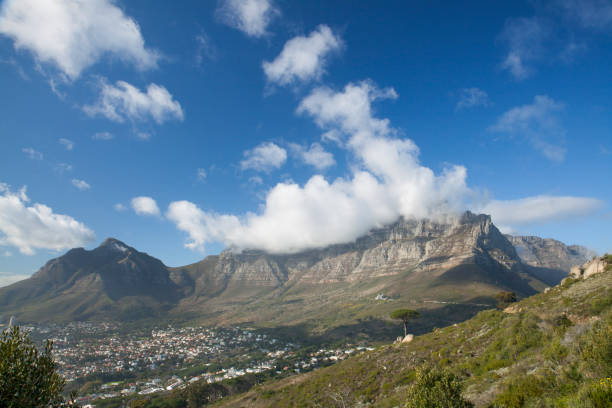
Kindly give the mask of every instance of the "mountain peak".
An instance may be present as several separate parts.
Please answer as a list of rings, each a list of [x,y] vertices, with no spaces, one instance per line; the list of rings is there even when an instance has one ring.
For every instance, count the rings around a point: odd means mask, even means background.
[[[127,245],[120,241],[114,238],[110,237],[106,239],[99,245],[98,249],[99,248],[104,248],[109,249],[114,251],[125,252],[129,251],[130,248]]]

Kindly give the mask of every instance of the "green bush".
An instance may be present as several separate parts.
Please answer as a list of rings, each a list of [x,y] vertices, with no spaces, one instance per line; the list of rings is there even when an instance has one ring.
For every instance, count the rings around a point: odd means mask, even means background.
[[[576,395],[565,400],[563,406],[581,408],[607,408],[612,406],[612,378],[604,378],[597,381],[586,384]]]
[[[440,370],[425,368],[419,368],[416,374],[416,381],[410,388],[407,397],[406,408],[420,408],[424,407],[433,408],[466,408],[473,407],[472,403],[464,399],[461,394],[463,388],[461,381],[454,375],[448,372]]]
[[[495,400],[493,406],[497,408],[520,408],[524,406],[529,399],[538,397],[544,393],[549,388],[549,384],[543,378],[531,375],[520,377],[513,379],[508,385],[505,391],[499,394]]]
[[[563,334],[566,330],[568,328],[572,326],[573,326],[573,324],[566,314],[563,314],[558,316],[553,319],[553,324],[555,333],[559,335]]]
[[[612,407],[612,378],[602,378],[598,383],[591,384],[584,393],[585,396],[594,408],[607,408]]]
[[[582,355],[584,359],[594,372],[604,377],[612,377],[612,315],[608,315],[606,321],[601,321],[595,324],[584,340],[584,344],[582,347]]]
[[[598,315],[608,307],[612,306],[612,290],[608,290],[603,297],[599,297],[594,299],[590,302],[590,311],[592,315]]]
[[[39,351],[32,342],[27,333],[20,330],[19,326],[14,326],[0,334],[0,406],[4,408],[33,407],[65,407],[73,404],[67,402],[62,395],[65,381],[56,371],[56,365],[52,357],[52,343],[47,341],[43,351]]]

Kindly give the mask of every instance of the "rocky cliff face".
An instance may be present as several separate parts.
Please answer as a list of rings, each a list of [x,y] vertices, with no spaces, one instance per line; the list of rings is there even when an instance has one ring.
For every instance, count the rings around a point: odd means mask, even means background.
[[[521,260],[527,264],[536,267],[555,269],[561,270],[568,273],[573,266],[577,265],[581,265],[598,254],[585,247],[577,245],[567,245],[557,240],[532,236],[515,236],[507,235],[508,240],[514,245]]]
[[[288,284],[303,283],[308,284],[351,283],[389,276],[393,276],[409,270],[436,273],[464,264],[478,265],[483,268],[495,269],[495,273],[513,273],[519,271],[521,262],[513,246],[492,223],[489,216],[477,215],[467,212],[463,216],[442,221],[402,219],[391,225],[373,231],[353,243],[333,246],[318,250],[312,250],[290,255],[271,255],[258,251],[247,251],[240,253],[225,251],[219,256],[212,274],[227,285],[248,285],[278,287]]]
[[[547,246],[536,246],[529,254],[537,254],[538,264],[552,267],[529,266],[522,262],[513,244],[492,224],[490,216],[466,213],[461,216],[438,220],[400,219],[395,223],[372,231],[354,242],[288,255],[275,255],[257,251],[232,252],[228,250],[194,264],[176,268],[168,268],[160,261],[111,238],[92,251],[76,248],[50,261],[31,278],[0,290],[0,312],[18,315],[21,320],[80,320],[106,317],[117,320],[170,313],[175,316],[189,313],[193,316],[215,316],[221,322],[281,320],[296,322],[308,312],[311,318],[318,318],[332,311],[343,312],[349,302],[366,317],[377,313],[387,315],[386,305],[371,304],[377,293],[384,293],[398,301],[416,305],[431,301],[441,304],[483,304],[499,290],[511,290],[522,296],[531,294],[562,278],[555,262],[556,252],[546,253]],[[238,305],[248,305],[248,313]]]

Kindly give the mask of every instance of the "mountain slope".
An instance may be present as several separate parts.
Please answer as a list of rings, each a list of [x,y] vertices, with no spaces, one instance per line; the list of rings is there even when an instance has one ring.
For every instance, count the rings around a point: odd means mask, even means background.
[[[349,359],[333,366],[260,386],[245,394],[220,401],[216,406],[231,407],[330,407],[351,406],[386,407],[403,406],[411,392],[417,370],[422,367],[434,367],[452,372],[464,380],[464,396],[478,407],[560,406],[565,407],[607,407],[612,401],[612,270],[612,256],[605,271],[584,279],[571,280],[544,293],[533,296],[502,310],[488,310],[463,323],[451,326],[417,337],[410,343],[388,345]]]
[[[576,265],[581,265],[597,255],[595,252],[585,247],[577,245],[567,245],[557,240],[532,236],[516,236],[506,235],[506,238],[512,243],[523,263],[535,268],[532,273],[540,279],[550,284],[555,284],[569,274],[571,268]]]
[[[32,321],[65,321],[115,318],[128,320],[157,315],[178,301],[180,296],[179,287],[171,280],[167,269],[162,262],[144,253],[139,252],[117,240],[109,238],[94,250],[88,251],[82,248],[72,249],[62,256],[51,260],[30,278],[0,289],[0,311],[5,315],[15,314],[19,320]]]
[[[21,321],[130,320],[151,317],[185,321],[192,320],[208,324],[250,324],[262,326],[286,326],[290,332],[336,330],[336,335],[357,334],[366,329],[379,335],[392,335],[384,319],[390,309],[404,305],[423,310],[422,330],[459,321],[494,303],[493,296],[501,290],[511,290],[522,296],[530,295],[548,286],[539,277],[539,268],[523,264],[512,243],[492,224],[490,217],[467,212],[461,216],[440,220],[405,220],[374,230],[354,242],[288,255],[269,254],[259,251],[225,252],[184,267],[167,268],[162,262],[110,238],[92,252],[79,248],[49,262],[31,278],[0,290],[0,314],[17,316]],[[374,299],[381,292],[386,300]]]

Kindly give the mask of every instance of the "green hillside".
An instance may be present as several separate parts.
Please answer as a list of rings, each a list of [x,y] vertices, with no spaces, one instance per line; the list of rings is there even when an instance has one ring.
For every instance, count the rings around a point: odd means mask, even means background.
[[[478,407],[612,407],[612,282],[612,260],[609,256],[606,271],[582,280],[568,280],[546,292],[530,297],[501,310],[485,310],[466,322],[435,330],[415,338],[411,343],[387,345],[327,368],[257,386],[245,393],[218,401],[216,406],[230,407],[406,407],[408,402],[431,391],[421,387],[431,379],[429,386],[436,386],[435,398],[445,389],[459,389],[466,400]],[[168,405],[158,399],[154,406],[170,406],[184,398],[178,393],[166,398]],[[200,384],[182,392],[194,394]],[[203,406],[205,399],[199,402],[189,406]],[[142,406],[147,406],[146,401],[141,401]]]

